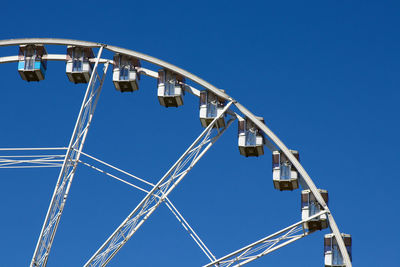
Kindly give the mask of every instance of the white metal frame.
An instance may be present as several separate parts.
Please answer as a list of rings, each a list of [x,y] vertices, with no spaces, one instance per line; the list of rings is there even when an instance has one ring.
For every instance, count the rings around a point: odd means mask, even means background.
[[[235,266],[241,266],[253,261],[274,251],[285,246],[306,236],[311,233],[304,229],[303,225],[307,222],[324,214],[328,211],[322,211],[312,216],[311,216],[305,220],[303,220],[292,225],[266,237],[259,240],[225,256],[208,264],[203,266],[204,267],[218,266],[222,267]]]
[[[174,205],[170,199],[166,196],[164,203],[176,218],[203,252],[209,259],[211,261],[216,260],[216,257],[214,255],[200,238],[191,226]],[[153,187],[156,186],[154,184],[118,168],[96,158],[83,152],[81,154],[89,159],[93,160],[97,163],[99,163],[111,169],[129,177],[137,181],[139,181],[149,186],[149,185]],[[121,182],[141,191],[147,194],[149,193],[149,190],[144,189],[144,188],[127,181],[124,179],[100,168],[79,160],[79,162],[88,167],[106,175]]]
[[[57,167],[61,167],[65,157],[65,153],[61,154],[54,154],[54,151],[60,151],[64,152],[67,148],[0,148],[0,169],[19,168],[34,168]],[[14,155],[16,151],[34,152],[34,154],[29,153],[24,155]]]
[[[146,196],[113,233],[88,261],[84,266],[86,267],[93,266],[105,266],[132,236],[167,197],[172,191],[196,164],[199,160],[219,138],[226,129],[230,126],[234,119],[229,121],[226,127],[221,130],[214,127],[220,117],[223,116],[232,104],[231,101],[224,109],[222,114],[214,119],[212,122],[189,147],[177,161],[158,182]],[[217,132],[215,136],[212,136],[213,132]]]
[[[31,38],[27,39],[18,39],[4,40],[0,41],[0,46],[12,46],[28,44],[62,45],[66,46],[71,45],[98,48],[101,52],[103,48],[113,52],[127,55],[159,66],[170,70],[194,82],[212,92],[221,98],[233,103],[242,115],[247,117],[259,128],[264,132],[269,139],[266,144],[268,148],[278,148],[283,152],[300,174],[302,185],[310,189],[322,207],[322,211],[327,213],[330,226],[335,236],[347,267],[351,267],[352,265],[339,230],[337,225],[327,205],[320,194],[311,178],[296,158],[290,153],[288,148],[284,144],[269,128],[247,109],[234,99],[221,90],[202,79],[180,68],[161,60],[138,52],[118,47],[99,43],[66,39],[42,38]],[[71,166],[65,163],[73,163],[73,171],[79,159],[81,148],[71,150],[71,145],[76,145],[75,141],[73,142],[74,137],[77,127],[75,127],[74,133],[63,165],[63,169]],[[41,245],[40,238],[32,262],[32,266],[38,259],[45,267],[49,250],[47,250],[41,258],[37,257],[38,253],[38,249]],[[66,55],[50,54],[46,56],[46,60],[53,60],[66,61]],[[154,71],[143,68],[138,68],[138,71],[148,76],[157,78],[158,74]],[[0,57],[0,63],[13,62],[18,61],[18,56],[9,56],[5,57]],[[100,52],[95,60],[96,66],[100,63],[109,64],[113,64],[112,60],[104,59],[100,58]],[[199,91],[191,86],[185,84],[184,89],[190,93],[199,96]],[[68,183],[65,198],[68,194],[69,186],[73,176],[74,170],[71,176],[67,178]],[[49,209],[41,235],[41,239],[44,233],[45,225],[48,223],[50,208]],[[84,133],[84,142],[88,128],[86,126],[81,133]],[[50,246],[54,237],[55,231],[51,231]],[[62,171],[55,192],[56,196],[61,177]],[[71,153],[76,155],[73,161],[70,160]],[[60,186],[64,189],[66,183],[62,182]],[[59,206],[63,208],[65,201],[62,201]],[[57,219],[54,225],[57,226],[59,221],[59,215]],[[79,134],[78,142],[82,136]],[[57,204],[55,210],[59,209]],[[92,113],[89,117],[91,121]],[[78,118],[77,126],[79,121],[79,116]],[[83,146],[83,142],[79,142]],[[10,158],[7,159],[11,162]],[[228,113],[232,111],[228,110]]]
[[[166,196],[164,203],[176,218],[203,252],[209,259],[211,261],[216,260],[216,257],[214,255],[201,239],[174,205],[170,199]],[[86,157],[111,169],[129,177],[137,181],[139,181],[149,186],[149,185],[153,187],[156,186],[154,184],[125,171],[118,168],[87,154],[83,152],[81,154]],[[127,181],[124,179],[100,168],[79,160],[79,162],[88,167],[130,186],[143,192],[147,194],[151,191],[144,189],[144,188]]]
[[[108,67],[108,64],[105,65],[102,76],[99,75],[97,71],[99,61],[104,47],[100,47],[95,65],[90,79],[87,88],[76,123],[59,176],[46,216],[31,262],[31,266],[46,266],[48,258],[58,226],[68,195],[74,176],[76,169],[94,113]],[[98,86],[95,85],[99,82]]]

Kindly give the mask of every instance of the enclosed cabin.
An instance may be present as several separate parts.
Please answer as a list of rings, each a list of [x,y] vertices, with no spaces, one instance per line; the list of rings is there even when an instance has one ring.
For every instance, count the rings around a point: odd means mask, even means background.
[[[19,48],[19,55],[18,70],[20,75],[22,79],[28,81],[28,82],[33,81],[39,81],[44,80],[47,67],[47,60],[43,59],[47,54],[45,47],[42,45],[21,45]]]
[[[87,47],[71,46],[67,46],[67,54],[66,73],[70,81],[76,84],[79,83],[88,83],[90,79],[92,72],[93,68],[93,64],[89,60],[94,58],[94,56],[92,48]]]
[[[138,82],[139,84],[140,76],[138,72],[137,73],[137,68],[140,67],[140,61],[137,59],[126,55],[118,54],[118,53],[114,55],[113,79],[113,82],[116,89],[121,92],[131,92],[135,91],[139,89]]]
[[[177,107],[183,105],[183,100],[184,92],[183,87],[185,82],[185,78],[166,69],[162,69],[158,71],[158,98],[161,105],[167,107]]]
[[[263,150],[264,140],[264,136],[262,132],[250,119],[246,118],[238,118],[238,143],[240,154],[246,157],[253,156],[257,157],[264,154],[264,148]],[[261,116],[256,118],[264,123],[264,120]]]
[[[308,190],[302,190],[301,196],[301,200],[302,220],[305,220],[314,215],[318,213],[322,210],[322,206],[318,202],[311,190],[307,189]],[[320,230],[324,229],[328,227],[327,215],[323,214],[305,223],[304,224],[304,228],[312,232],[313,231]],[[318,190],[327,204],[328,204],[328,194],[327,190],[319,189]]]
[[[333,233],[329,234],[324,235],[324,249],[325,267],[344,267],[346,266],[344,262],[343,257],[341,253],[337,242],[335,237]],[[342,233],[341,235],[344,241],[345,246],[348,253],[351,261],[352,261],[352,239],[350,234],[346,234]]]
[[[200,91],[200,120],[203,127],[207,127],[215,118],[221,116],[217,121],[215,127],[222,128],[220,127],[225,127],[225,115],[222,114],[225,104],[226,106],[226,101],[216,95],[210,91]]]
[[[282,151],[273,151],[272,157],[273,179],[274,187],[280,191],[297,189],[299,186],[299,173],[293,165]],[[298,161],[299,159],[299,152],[295,150],[289,150],[295,156]]]

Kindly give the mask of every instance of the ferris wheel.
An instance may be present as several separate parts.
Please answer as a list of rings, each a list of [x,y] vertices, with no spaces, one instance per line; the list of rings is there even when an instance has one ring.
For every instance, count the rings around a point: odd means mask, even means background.
[[[328,207],[328,191],[317,187],[300,163],[299,151],[289,149],[267,126],[262,117],[256,116],[223,90],[217,88],[200,78],[180,68],[159,59],[127,49],[100,43],[65,39],[33,38],[31,39],[14,39],[0,41],[0,46],[14,46],[18,55],[0,57],[0,63],[18,62],[18,71],[22,79],[29,82],[45,80],[48,61],[65,61],[67,78],[73,83],[88,84],[70,141],[66,147],[34,148],[0,148],[0,168],[32,168],[49,167],[60,168],[58,179],[34,250],[30,266],[46,266],[58,226],[61,219],[78,165],[84,165],[120,181],[145,193],[144,197],[120,224],[88,259],[84,266],[105,266],[110,262],[160,205],[165,205],[178,220],[209,260],[203,267],[220,266],[242,266],[320,230],[328,228],[333,232],[324,236],[324,266],[342,266],[351,267],[351,236],[340,232],[331,212]],[[274,189],[282,191],[292,191],[301,188],[301,220],[278,231],[225,255],[217,256],[204,243],[170,200],[169,195],[206,153],[236,120],[238,129],[237,140],[239,151],[245,161],[247,157],[259,157],[270,151],[272,158],[272,182]],[[85,151],[84,146],[106,75],[112,64],[113,85],[119,92],[133,92],[139,89],[141,76],[157,79],[157,95],[160,105],[167,107],[178,107],[184,104],[185,93],[198,97],[200,122],[204,129],[187,149],[162,177],[157,183],[153,183],[101,160]],[[65,46],[65,54],[49,54],[46,49],[55,46]],[[116,174],[105,172],[101,166],[112,169]],[[105,50],[113,54],[112,58],[105,58]],[[135,183],[122,178],[118,174],[134,179]],[[152,68],[141,67],[143,62],[150,63]]]

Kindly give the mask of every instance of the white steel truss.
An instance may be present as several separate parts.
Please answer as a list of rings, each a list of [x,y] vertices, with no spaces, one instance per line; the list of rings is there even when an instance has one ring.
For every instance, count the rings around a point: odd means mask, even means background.
[[[194,166],[198,161],[217,140],[234,121],[236,117],[231,118],[223,129],[219,129],[215,127],[218,120],[221,116],[225,116],[225,114],[233,102],[229,102],[225,107],[221,115],[215,118],[169,170],[158,182],[146,196],[128,216],[100,248],[95,253],[84,266],[105,266],[116,254],[122,247],[167,197],[171,192]]]
[[[209,259],[211,261],[216,260],[216,258],[190,225],[187,221],[173,204],[169,198],[166,197],[164,203],[171,212],[203,252]],[[149,193],[149,191],[139,186],[127,181],[121,177],[99,168],[99,167],[90,164],[79,159],[79,163],[112,178],[130,186],[143,192],[147,194]],[[86,156],[91,159],[95,160],[95,161],[113,169],[136,180],[138,180],[149,185],[155,186],[155,185],[130,173],[129,173],[107,163],[87,154],[82,151],[82,155]]]
[[[99,48],[101,52],[103,48],[109,51],[130,56],[170,70],[203,87],[212,92],[221,98],[232,102],[240,112],[242,116],[246,116],[250,120],[265,133],[268,138],[266,145],[270,150],[280,149],[286,156],[300,174],[300,182],[303,188],[309,188],[316,198],[318,202],[327,213],[330,228],[334,234],[339,246],[346,267],[352,267],[351,261],[338,227],[328,207],[311,178],[296,158],[292,154],[286,146],[269,128],[244,106],[221,90],[211,84],[189,72],[171,64],[156,58],[135,51],[106,44],[83,41],[65,39],[43,38],[27,38],[23,39],[0,40],[0,46],[25,45],[34,44],[73,46],[81,46],[86,47]],[[60,55],[56,54],[48,54],[43,57],[44,60],[66,61],[68,57],[64,54]],[[19,56],[9,56],[5,57],[0,57],[0,63],[17,62],[20,60]],[[90,59],[90,61],[96,63],[96,69],[98,63],[105,64],[114,64],[113,60],[98,57],[95,59]],[[141,73],[154,78],[158,77],[157,72],[143,68],[136,68]],[[186,84],[184,90],[199,97],[200,91]],[[38,164],[34,167],[46,167],[47,161],[53,159],[38,158]],[[50,211],[50,206],[46,216],[45,225],[48,218]],[[56,188],[62,180],[61,172]],[[8,162],[4,164],[12,163],[12,158],[7,158]],[[40,238],[35,251],[34,258],[40,243]],[[76,153],[80,154],[81,150],[77,147]],[[22,164],[15,161],[11,165],[15,165]],[[42,236],[45,224],[42,229],[41,236]],[[62,168],[65,169],[65,160]],[[65,159],[69,156],[67,152]],[[69,188],[70,183],[69,181],[67,188]],[[56,189],[53,196],[53,199],[56,193]],[[35,160],[30,160],[31,164]],[[87,128],[83,131],[87,132]],[[75,164],[79,161],[79,157]],[[51,240],[49,249],[51,247]]]
[[[31,266],[46,266],[48,258],[57,228],[67,199],[70,188],[84,144],[93,116],[101,90],[108,67],[108,62],[104,66],[102,76],[99,75],[98,70],[99,61],[103,50],[103,45],[99,49],[96,60],[87,88],[75,126],[62,166],[54,191],[45,219],[31,262]]]
[[[95,157],[90,155],[83,152],[81,152],[81,154],[91,160],[101,164],[105,166],[111,170],[115,171],[131,178],[144,184],[148,187],[151,187],[147,190],[142,188],[131,183],[126,181],[126,180],[119,177],[101,169],[100,168],[88,163],[81,160],[79,160],[80,163],[95,170],[113,178],[131,186],[144,192],[148,193],[155,185],[152,183],[130,173],[114,166]]]
[[[66,148],[0,148],[0,168],[3,169],[11,169],[37,168],[61,167],[65,157],[65,152]],[[54,154],[53,150],[65,150],[61,152],[64,154]],[[23,155],[14,155],[18,151],[23,151],[26,153]]]
[[[190,225],[174,205],[168,197],[165,199],[164,203],[171,212],[190,236],[209,259],[211,261],[216,260],[216,258]],[[139,190],[148,194],[149,190],[144,189],[144,188],[127,181],[119,176],[118,176],[98,167],[83,161],[80,158],[79,163],[84,165],[103,174]],[[155,185],[149,182],[130,173],[120,169],[83,152],[81,154],[86,157],[95,161],[96,162],[106,166],[113,170],[146,184],[154,187]]]
[[[149,193],[149,190],[147,190],[130,182],[126,181],[126,180],[119,177],[95,166],[81,160],[79,160],[79,163],[83,164],[83,165],[88,167],[101,173],[105,174],[105,175],[110,177],[121,182],[130,186],[143,192],[148,193]]]
[[[312,232],[306,231],[303,227],[304,223],[309,221],[326,213],[329,213],[326,211],[322,211],[306,219],[296,223],[273,234],[259,240],[253,243],[227,255],[202,267],[210,267],[214,266],[223,267],[238,266],[242,266],[259,258],[268,254],[293,242],[306,236]]]

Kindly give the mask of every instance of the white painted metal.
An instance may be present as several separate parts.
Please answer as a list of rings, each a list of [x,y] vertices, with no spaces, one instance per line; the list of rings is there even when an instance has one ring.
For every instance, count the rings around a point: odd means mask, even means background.
[[[328,211],[328,218],[330,227],[335,235],[337,239],[340,250],[344,258],[347,267],[353,267],[347,252],[342,238],[338,227],[327,205],[318,190],[314,183],[308,174],[297,159],[295,157],[279,138],[264,124],[260,121],[248,110],[243,106],[236,101],[235,105],[242,113],[253,121],[282,151],[294,166],[300,174],[322,207],[322,209]]]
[[[47,66],[47,61],[43,60],[43,56],[47,54],[46,48],[40,44],[34,45],[19,45],[19,54],[18,71],[22,79],[29,82],[32,81],[39,81],[44,80]]]
[[[53,195],[36,247],[31,263],[31,266],[46,266],[48,258],[57,228],[68,196],[69,191],[75,172],[80,155],[90,126],[98,99],[108,66],[108,64],[105,65],[102,77],[98,80],[99,76],[97,72],[98,64],[98,60],[94,67],[82,104],[76,123],[60,173]],[[98,52],[97,59],[101,58],[103,47],[100,47]],[[100,84],[96,87],[97,81]]]
[[[209,91],[202,91],[200,94],[200,102],[199,113],[200,121],[203,127],[207,127],[214,119],[215,117],[219,117],[219,119],[215,125],[215,127],[220,128],[225,126],[225,121],[224,116],[221,116],[223,113],[225,102],[225,100],[220,98],[213,93]]]
[[[101,160],[81,151],[81,154],[91,159],[115,170],[133,178],[144,183],[153,187],[155,186],[154,184],[136,176],[132,174],[118,168],[112,165]]]
[[[88,83],[90,79],[93,70],[91,61],[89,60],[94,58],[92,48],[87,48],[72,46],[68,46],[67,51],[66,73],[70,81],[74,83]]]
[[[34,151],[53,150],[66,150],[69,148],[63,147],[56,147],[52,148],[0,148],[0,151]]]
[[[336,238],[347,267],[352,267],[349,256],[346,251],[344,243],[339,230],[335,221],[327,206],[314,183],[308,174],[295,157],[290,153],[288,148],[283,143],[266,125],[259,120],[247,109],[238,102],[221,90],[202,79],[186,71],[171,64],[156,58],[131,50],[103,44],[99,43],[66,39],[46,38],[27,38],[25,39],[13,39],[0,41],[0,46],[9,46],[25,44],[37,44],[60,45],[71,45],[93,47],[104,47],[113,52],[128,55],[136,58],[159,66],[170,70],[198,84],[222,98],[233,102],[239,111],[245,116],[255,123],[288,158],[299,172],[301,179],[313,193],[321,205],[328,213],[328,218],[330,226]],[[6,58],[0,58],[0,63],[8,62],[13,57],[8,57]]]
[[[104,174],[117,180],[126,184],[143,192],[148,193],[149,193],[149,191],[131,183],[124,180],[124,179],[117,177],[117,176],[107,172],[99,168],[89,164],[81,160],[79,160],[79,164],[80,163],[99,172]]]
[[[114,57],[113,80],[114,85],[117,90],[121,92],[131,92],[135,91],[139,89],[139,82],[140,76],[137,72],[137,68],[140,68],[140,63],[137,59],[123,55],[119,54],[115,54]]]
[[[183,105],[183,95],[184,91],[183,88],[184,78],[183,78],[168,70],[162,69],[158,71],[158,87],[157,94],[159,101],[162,106],[169,107],[177,107]]]
[[[299,175],[296,169],[292,166],[291,162],[287,160],[286,156],[280,151],[272,151],[273,165],[273,181],[275,189],[282,190],[280,191],[287,190],[293,190],[299,188]],[[291,153],[295,155],[296,159],[298,159],[299,155],[298,151],[292,150],[291,149]]]
[[[67,61],[67,55],[63,54],[47,54],[47,55],[42,56],[43,60],[52,61]],[[5,63],[19,62],[19,57],[17,56],[7,56],[5,57],[0,57],[0,64]],[[99,59],[99,64],[104,64],[108,62],[111,64],[115,64],[114,63],[112,60],[104,59]],[[94,63],[98,60],[96,58],[92,58],[88,60],[92,63]]]
[[[181,214],[169,199],[170,198],[165,198],[166,202],[164,202],[166,205],[188,233],[204,253],[211,261],[216,260],[215,256],[211,252],[208,248]],[[83,160],[79,160],[79,162],[86,166],[102,173],[115,179],[132,187],[148,194],[150,192],[145,189],[131,183],[121,178],[107,172],[99,168],[82,161]],[[86,156],[100,163],[129,176],[135,179],[146,183],[153,186],[155,185],[145,180],[131,174],[102,161],[82,152],[82,155]]]
[[[307,190],[302,190],[301,195],[301,205],[302,219],[305,220],[309,217],[319,212],[321,207],[319,203],[315,201],[314,197],[309,189],[305,189]],[[321,216],[309,221],[304,224],[304,228],[310,231],[320,230],[324,229],[328,227],[327,214],[320,215]],[[328,200],[328,192],[325,190],[319,189],[319,191],[324,198],[327,203]]]
[[[64,160],[65,154],[47,154],[57,150],[66,150],[66,148],[0,148],[1,155],[0,156],[0,168],[40,168],[57,167],[61,167]],[[16,151],[23,151],[28,154],[20,155],[21,154],[16,155]]]
[[[214,261],[217,259],[214,255],[208,248],[196,233],[193,229],[176,208],[169,199],[168,197],[164,199],[167,201],[163,203],[167,204],[166,205],[175,216],[196,243],[207,257],[208,257],[210,261]]]
[[[226,127],[220,131],[213,128],[219,117],[216,117],[211,124],[207,127],[178,160],[160,180],[132,212],[128,216],[106,241],[95,253],[84,266],[105,266],[115,255],[157,208],[195,165],[198,161],[212,145],[222,134],[233,121],[229,121]],[[228,110],[232,103],[231,101],[225,108],[224,113]],[[212,137],[212,131],[216,132],[216,136]]]
[[[238,124],[239,128],[238,137],[238,144],[239,150],[241,155],[248,157],[249,156],[260,156],[264,154],[264,136],[260,133],[258,128],[254,126],[252,122],[243,118],[238,118]],[[258,118],[263,121],[263,118]]]
[[[7,63],[18,62],[19,60],[19,56],[7,56],[5,57],[0,57],[0,63]]]
[[[0,155],[0,168],[27,168],[50,167],[61,167],[65,157],[65,155],[20,155],[16,156],[14,155],[4,156]]]
[[[340,252],[340,250],[338,250],[337,243],[334,235],[332,234],[326,234],[324,237],[324,259],[325,267],[345,267],[345,266],[343,262],[343,258]],[[344,240],[345,244],[348,249],[348,253],[351,254],[352,244],[352,240],[351,235],[342,233],[342,237]]]
[[[307,236],[309,232],[303,230],[304,223],[317,217],[327,213],[327,211],[322,211],[304,220],[300,221],[277,232],[248,245],[212,262],[203,266],[204,267],[218,266],[221,267],[231,266],[235,264],[234,266],[241,266],[246,264],[268,254],[277,249],[287,245],[303,237]]]

